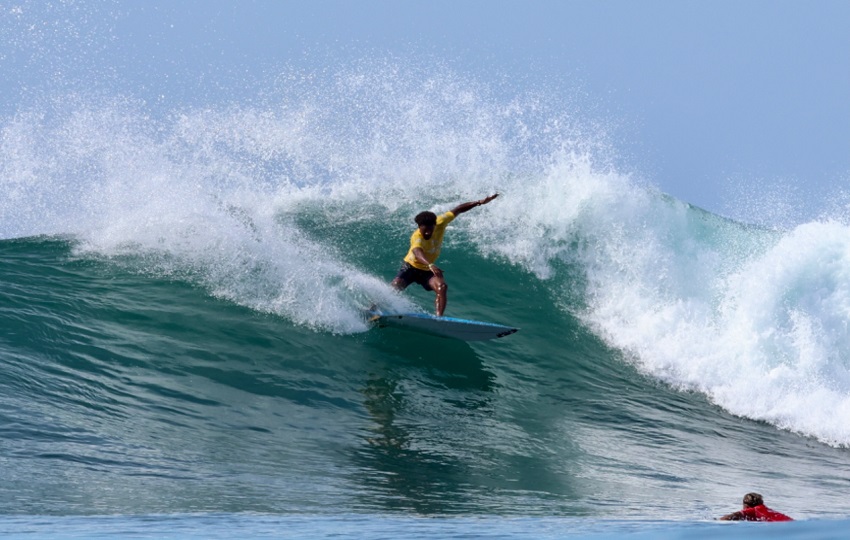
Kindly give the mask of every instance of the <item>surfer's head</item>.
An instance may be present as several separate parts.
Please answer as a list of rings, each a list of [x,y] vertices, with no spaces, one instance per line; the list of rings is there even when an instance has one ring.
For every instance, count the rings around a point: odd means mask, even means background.
[[[419,228],[420,233],[427,241],[432,236],[437,219],[437,215],[432,212],[428,211],[424,211],[416,215],[415,221]]]
[[[761,494],[755,493],[749,493],[744,496],[743,500],[743,504],[745,508],[749,508],[759,506],[764,504],[763,498]]]

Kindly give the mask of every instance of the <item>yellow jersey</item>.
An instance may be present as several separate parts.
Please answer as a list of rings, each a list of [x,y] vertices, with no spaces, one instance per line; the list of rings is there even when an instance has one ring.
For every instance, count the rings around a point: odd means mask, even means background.
[[[430,263],[434,263],[439,256],[446,227],[456,216],[450,211],[438,216],[432,237],[427,240],[423,238],[418,228],[412,234],[410,240],[410,247],[408,252],[404,259],[405,262],[418,269],[428,271],[428,266],[421,264],[416,258],[413,251],[417,247],[422,249],[426,258]]]

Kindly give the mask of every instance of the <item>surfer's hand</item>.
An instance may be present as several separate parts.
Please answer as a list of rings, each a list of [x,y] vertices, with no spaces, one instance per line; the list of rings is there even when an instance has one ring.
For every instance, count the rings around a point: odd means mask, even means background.
[[[441,269],[432,263],[430,266],[429,264],[429,269],[436,277],[441,278],[443,277],[443,273]]]
[[[477,202],[479,205],[483,205],[488,203],[499,196],[499,194],[497,193]]]

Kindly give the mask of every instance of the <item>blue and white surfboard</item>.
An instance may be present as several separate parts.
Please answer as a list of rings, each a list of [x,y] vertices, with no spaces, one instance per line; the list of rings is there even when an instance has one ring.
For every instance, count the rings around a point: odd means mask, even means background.
[[[440,317],[423,313],[387,313],[373,309],[365,311],[368,319],[379,326],[386,326],[402,328],[434,335],[466,341],[482,341],[504,337],[517,332],[517,328],[492,323],[449,317]]]

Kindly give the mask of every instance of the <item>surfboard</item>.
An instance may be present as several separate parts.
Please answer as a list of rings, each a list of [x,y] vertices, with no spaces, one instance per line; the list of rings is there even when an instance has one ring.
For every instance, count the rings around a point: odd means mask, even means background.
[[[423,313],[386,313],[375,310],[366,310],[366,315],[370,321],[381,327],[396,327],[438,336],[466,341],[482,341],[500,338],[518,332],[517,328],[491,323],[444,316],[440,317]]]

